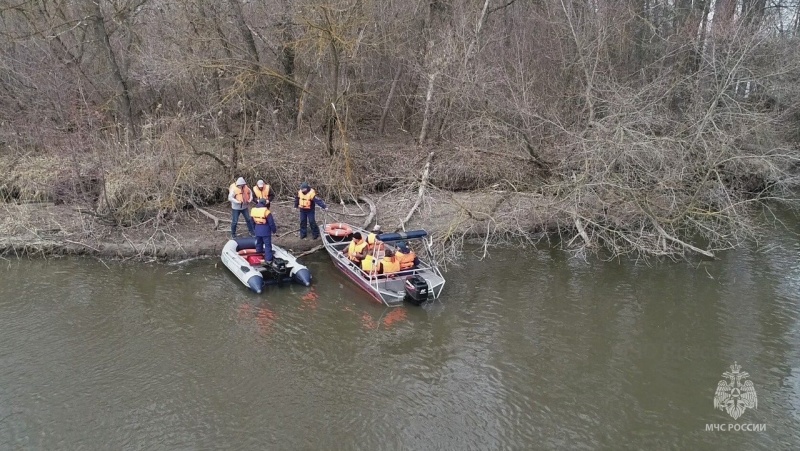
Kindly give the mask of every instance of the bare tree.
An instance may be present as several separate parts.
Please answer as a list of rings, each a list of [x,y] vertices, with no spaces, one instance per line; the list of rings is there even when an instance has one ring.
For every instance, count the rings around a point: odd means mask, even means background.
[[[797,125],[800,121],[797,36],[800,25],[800,4],[795,0],[767,4],[764,0],[628,0],[616,4],[568,0],[478,0],[386,1],[342,0],[268,0],[261,2],[195,0],[106,2],[47,0],[6,4],[0,12],[0,139],[9,150],[0,161],[12,176],[0,188],[5,199],[60,198],[65,191],[89,193],[98,213],[118,223],[164,221],[189,203],[219,200],[234,174],[274,178],[276,188],[294,188],[300,177],[347,200],[376,189],[410,200],[402,224],[424,215],[447,190],[473,190],[489,198],[490,209],[452,203],[456,225],[464,230],[534,241],[534,230],[557,231],[572,248],[661,255],[708,254],[736,245],[755,232],[748,212],[787,191],[796,179]],[[519,218],[512,227],[502,222],[502,215]],[[548,207],[543,215],[531,198]],[[71,188],[51,188],[66,179]],[[461,242],[455,231],[448,239]]]

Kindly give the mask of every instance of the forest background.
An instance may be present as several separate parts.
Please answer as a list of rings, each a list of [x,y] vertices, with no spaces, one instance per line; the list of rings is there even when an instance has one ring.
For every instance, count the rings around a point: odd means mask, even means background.
[[[608,255],[709,255],[758,237],[763,219],[779,202],[793,207],[800,154],[800,1],[794,0],[335,0],[1,0],[0,5],[0,195],[7,211],[4,234],[31,232],[37,216],[22,224],[16,205],[46,202],[80,211],[85,236],[98,224],[122,229],[170,230],[185,212],[224,202],[228,187],[237,176],[268,181],[284,201],[293,196],[300,181],[308,180],[329,202],[351,205],[364,195],[378,198],[394,212],[400,228],[413,216],[422,224],[444,210],[435,229],[440,243],[458,244],[471,235],[483,236],[486,244],[510,239],[534,241],[554,233],[575,250],[601,250]]]

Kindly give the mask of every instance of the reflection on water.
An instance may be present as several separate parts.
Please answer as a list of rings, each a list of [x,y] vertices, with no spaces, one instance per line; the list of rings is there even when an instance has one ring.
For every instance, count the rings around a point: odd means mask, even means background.
[[[308,260],[315,286],[271,288],[262,296],[252,294],[214,261],[195,261],[182,266],[109,264],[109,268],[90,260],[12,261],[0,274],[0,449],[277,449],[497,449],[566,448],[797,449],[800,444],[800,268],[796,238],[788,234],[775,236],[768,253],[752,248],[722,255],[714,262],[647,265],[575,260],[558,251],[494,252],[488,262],[470,261],[450,271],[442,302],[420,307],[383,308],[357,289],[321,255]],[[737,422],[766,423],[766,431],[757,433],[705,432],[705,424],[733,422],[727,414],[712,407],[717,381],[735,360],[749,373],[758,393],[758,409],[746,411]]]

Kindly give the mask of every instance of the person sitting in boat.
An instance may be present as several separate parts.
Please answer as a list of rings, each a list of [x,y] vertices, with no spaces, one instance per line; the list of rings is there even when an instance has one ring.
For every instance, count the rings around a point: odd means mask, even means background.
[[[378,262],[377,269],[377,274],[387,275],[387,276],[400,271],[400,263],[392,249],[386,249],[384,257]]]
[[[396,258],[400,263],[400,270],[404,271],[418,268],[419,260],[413,250],[409,248],[406,242],[402,241],[397,243],[397,250],[395,254]]]
[[[378,273],[378,269],[380,261],[380,255],[376,254],[368,253],[364,258],[361,263],[361,267],[364,272],[369,276],[373,276]]]
[[[348,247],[343,251],[351,261],[358,265],[360,265],[362,261],[367,255],[367,244],[360,232],[355,232],[352,237],[352,240]]]
[[[250,213],[255,223],[256,249],[256,253],[264,253],[264,260],[265,264],[271,264],[273,257],[271,241],[271,236],[277,232],[277,227],[269,209],[270,203],[267,199],[262,198],[257,201],[257,206],[252,209]]]
[[[265,199],[270,202],[274,199],[274,192],[272,192],[269,184],[265,184],[264,180],[258,180],[256,186],[253,190],[253,194],[256,200],[261,199]]]

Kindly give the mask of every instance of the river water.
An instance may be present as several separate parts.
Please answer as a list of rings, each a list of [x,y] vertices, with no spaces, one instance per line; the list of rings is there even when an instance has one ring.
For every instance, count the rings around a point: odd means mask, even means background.
[[[494,251],[489,260],[470,259],[448,271],[443,300],[424,307],[382,308],[337,273],[324,254],[305,260],[315,277],[313,287],[270,288],[263,296],[251,294],[214,259],[180,265],[104,263],[89,259],[5,260],[0,275],[0,449],[581,449],[800,449],[800,268],[797,236],[783,230],[763,243],[720,255],[714,262],[640,264],[580,260],[558,250]],[[757,394],[757,407],[746,410],[738,420],[713,406],[714,393],[723,374],[735,361],[748,373]],[[756,425],[761,431],[706,431],[707,425]]]

